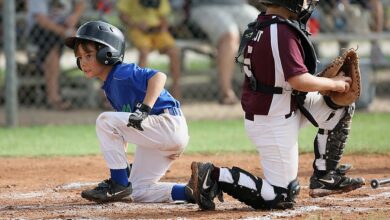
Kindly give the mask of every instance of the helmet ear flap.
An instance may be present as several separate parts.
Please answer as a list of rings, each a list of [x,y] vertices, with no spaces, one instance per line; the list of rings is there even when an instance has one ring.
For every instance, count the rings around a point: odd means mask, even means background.
[[[97,59],[101,64],[108,65],[112,65],[118,62],[121,62],[121,56],[120,52],[111,48],[106,46],[100,49],[99,50],[96,55]]]

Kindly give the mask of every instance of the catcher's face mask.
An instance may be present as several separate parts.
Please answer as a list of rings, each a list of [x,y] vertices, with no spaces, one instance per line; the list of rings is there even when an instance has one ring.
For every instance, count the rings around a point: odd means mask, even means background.
[[[301,11],[298,15],[298,21],[303,24],[306,24],[310,17],[317,5],[319,1],[320,0],[305,0],[302,2]]]
[[[301,23],[305,25],[313,12],[319,1],[320,0],[260,0],[261,3],[274,5],[278,5],[286,8],[292,12],[297,15],[297,20]]]

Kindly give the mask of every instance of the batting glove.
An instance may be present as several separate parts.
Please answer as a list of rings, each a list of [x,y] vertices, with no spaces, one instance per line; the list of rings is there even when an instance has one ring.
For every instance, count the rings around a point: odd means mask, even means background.
[[[147,105],[141,103],[137,103],[136,108],[136,110],[132,113],[130,113],[128,122],[127,127],[133,127],[141,131],[145,131],[144,130],[141,125],[142,121],[149,115],[151,111],[151,107],[150,107]]]

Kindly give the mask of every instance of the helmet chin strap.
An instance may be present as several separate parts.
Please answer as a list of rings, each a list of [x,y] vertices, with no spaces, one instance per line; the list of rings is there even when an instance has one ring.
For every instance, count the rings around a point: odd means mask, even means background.
[[[307,23],[311,15],[311,12],[307,11],[308,10],[303,10],[298,16],[298,21],[304,25],[306,26]]]

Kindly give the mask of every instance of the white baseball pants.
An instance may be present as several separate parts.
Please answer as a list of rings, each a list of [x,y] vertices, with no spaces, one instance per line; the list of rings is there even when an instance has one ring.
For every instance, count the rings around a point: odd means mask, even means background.
[[[245,119],[245,127],[247,134],[258,150],[260,157],[260,161],[263,169],[265,180],[267,180],[262,183],[267,185],[266,187],[272,190],[272,187],[268,187],[268,184],[285,188],[287,188],[288,184],[297,177],[298,169],[298,138],[300,129],[310,123],[304,115],[298,110],[289,117],[281,116],[273,116],[255,115],[253,121]],[[307,95],[305,102],[305,106],[315,119],[321,128],[328,130],[332,130],[337,124],[345,113],[345,108],[334,110],[328,107],[325,102],[322,95],[316,92],[312,92]],[[325,146],[319,146],[320,151],[325,151]],[[327,141],[318,141],[323,144]],[[324,137],[319,136],[319,138],[326,138],[324,134]],[[332,113],[333,117],[329,117]]]
[[[176,183],[160,183],[159,181],[169,168],[173,161],[181,155],[187,145],[189,140],[187,123],[183,114],[175,116],[167,112],[159,115],[150,115],[142,122],[143,132],[132,127],[127,127],[129,113],[123,112],[104,112],[97,117],[96,126],[96,130],[102,153],[109,169],[122,169],[126,168],[128,164],[127,155],[127,143],[134,144],[136,147],[132,169],[129,180],[132,184],[133,190],[132,197],[135,202],[167,202],[172,201],[171,194],[172,187]]]

